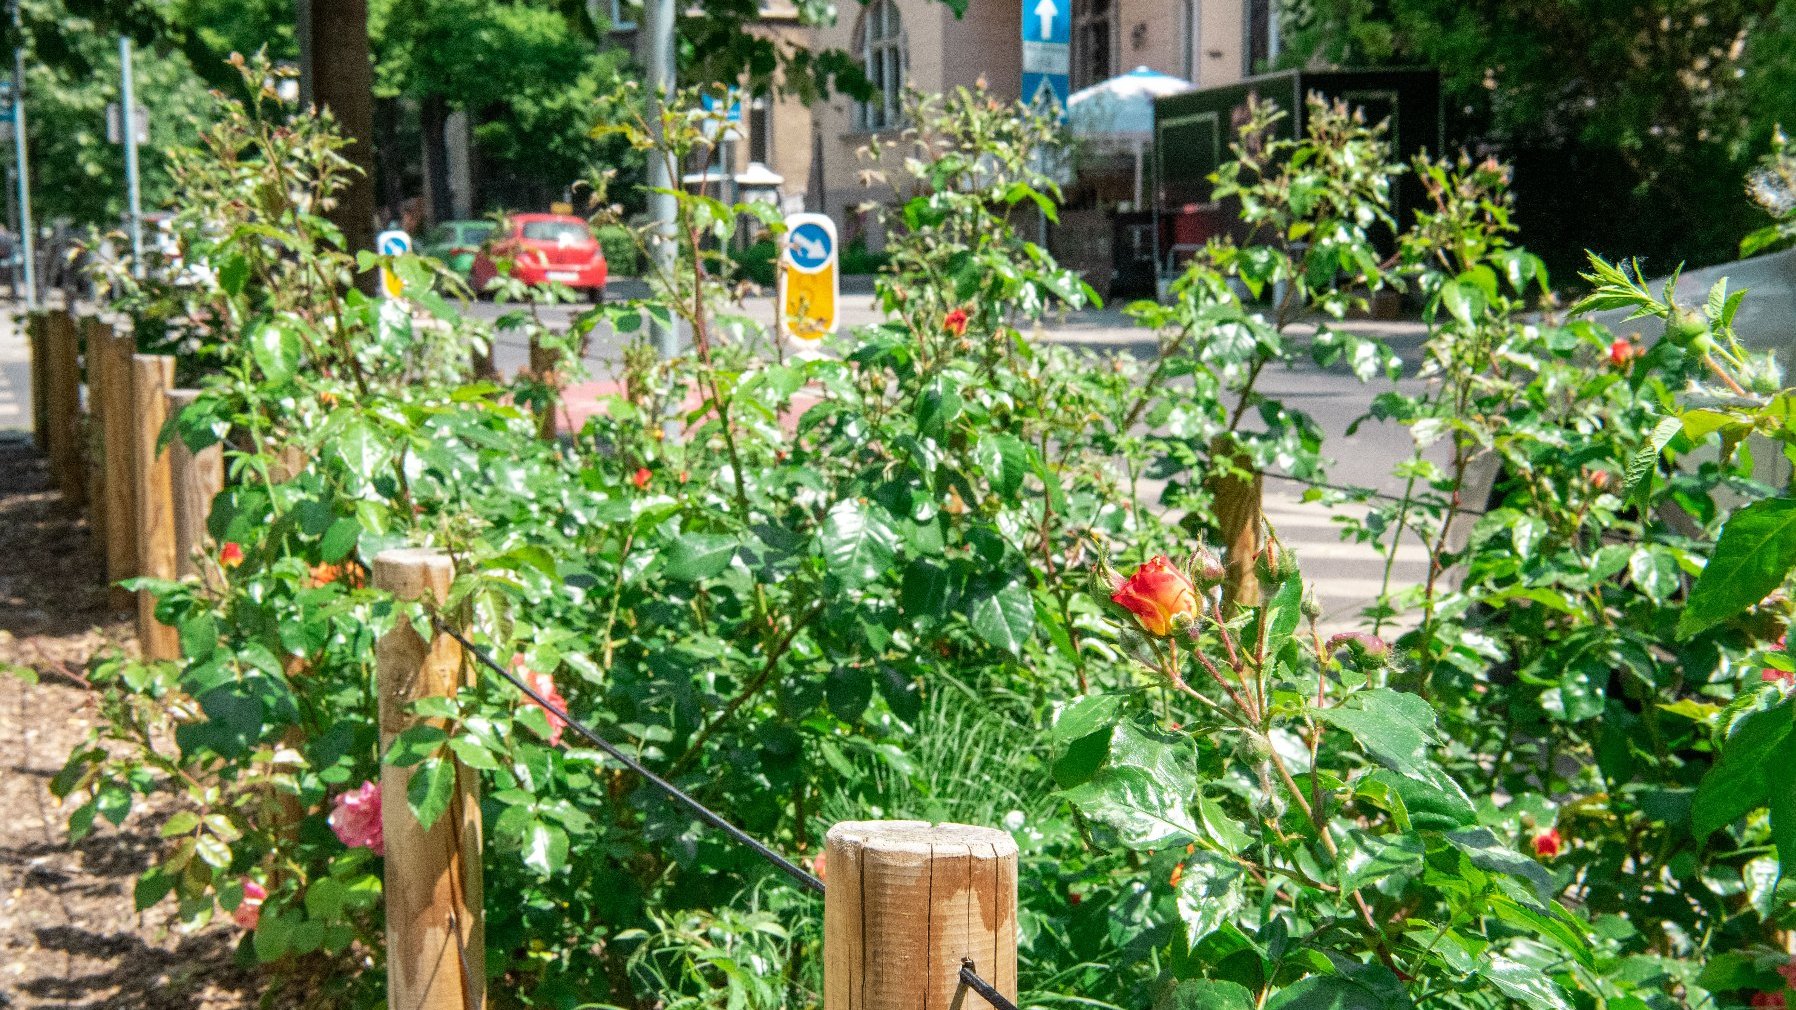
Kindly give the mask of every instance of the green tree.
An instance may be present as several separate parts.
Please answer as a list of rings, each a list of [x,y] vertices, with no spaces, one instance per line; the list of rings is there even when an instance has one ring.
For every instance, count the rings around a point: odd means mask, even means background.
[[[1561,274],[1582,262],[1582,248],[1641,254],[1668,270],[1678,261],[1711,262],[1730,258],[1741,236],[1761,220],[1740,194],[1745,172],[1768,143],[1775,122],[1796,115],[1791,49],[1796,9],[1788,0],[1546,0],[1525,4],[1475,0],[1295,0],[1285,5],[1292,44],[1289,59],[1349,67],[1426,64],[1440,68],[1451,142],[1499,150],[1517,162],[1518,220]]]

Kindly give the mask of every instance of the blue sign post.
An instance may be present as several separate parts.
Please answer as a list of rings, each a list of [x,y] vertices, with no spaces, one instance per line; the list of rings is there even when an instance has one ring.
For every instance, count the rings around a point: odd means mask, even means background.
[[[1071,0],[1022,0],[1022,64],[1021,97],[1026,103],[1047,102],[1062,112],[1070,93]]]

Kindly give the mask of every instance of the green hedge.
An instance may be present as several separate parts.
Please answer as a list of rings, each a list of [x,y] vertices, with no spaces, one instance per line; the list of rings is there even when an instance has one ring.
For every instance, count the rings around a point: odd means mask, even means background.
[[[763,239],[731,255],[743,276],[762,285],[770,286],[774,284],[774,260],[777,253],[777,245],[772,239]],[[846,276],[878,273],[888,262],[887,254],[868,252],[864,242],[858,241],[842,251],[840,263],[842,274]]]
[[[635,277],[641,274],[640,251],[635,236],[627,227],[613,224],[595,229],[595,236],[603,249],[610,276]]]

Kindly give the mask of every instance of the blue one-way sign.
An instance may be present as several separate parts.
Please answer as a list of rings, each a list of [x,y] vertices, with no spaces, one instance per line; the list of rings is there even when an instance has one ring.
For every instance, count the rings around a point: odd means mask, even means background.
[[[1021,96],[1025,103],[1045,102],[1063,110],[1070,91],[1070,45],[1072,0],[1021,0],[1022,71]]]
[[[1070,28],[1072,0],[1023,0],[1023,18],[1022,33],[1024,40],[1053,44],[1066,45],[1070,43]]]

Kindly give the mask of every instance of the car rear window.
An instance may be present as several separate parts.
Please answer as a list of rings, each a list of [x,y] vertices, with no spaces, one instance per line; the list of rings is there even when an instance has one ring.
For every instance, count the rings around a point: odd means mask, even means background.
[[[590,234],[584,225],[571,222],[549,221],[533,221],[524,223],[521,237],[532,240],[557,242],[568,244],[583,244],[590,240]]]
[[[490,222],[466,224],[462,226],[462,241],[478,243],[485,240],[495,229],[496,225]]]

